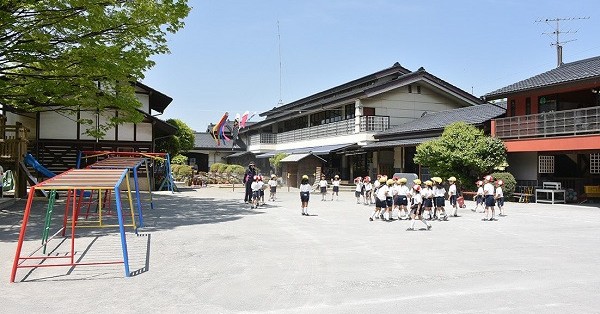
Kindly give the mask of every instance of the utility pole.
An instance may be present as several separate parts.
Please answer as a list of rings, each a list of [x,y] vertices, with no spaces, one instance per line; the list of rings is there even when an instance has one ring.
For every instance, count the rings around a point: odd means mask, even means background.
[[[552,27],[551,22],[557,22],[553,32],[549,33],[545,32],[541,34],[550,36],[555,35],[556,37],[555,42],[551,43],[551,46],[556,46],[557,54],[557,67],[559,67],[563,64],[562,57],[562,52],[563,44],[577,40],[573,39],[561,42],[560,39],[560,34],[577,33],[577,29],[576,31],[567,30],[569,31],[560,31],[559,23],[562,21],[583,20],[589,19],[591,17],[576,17],[572,18],[560,18],[542,19],[534,21],[537,23],[544,22]]]
[[[282,67],[281,48],[281,41],[280,32],[279,19],[277,22],[278,45],[279,63],[279,97],[278,106],[279,106],[283,105],[282,94]]]

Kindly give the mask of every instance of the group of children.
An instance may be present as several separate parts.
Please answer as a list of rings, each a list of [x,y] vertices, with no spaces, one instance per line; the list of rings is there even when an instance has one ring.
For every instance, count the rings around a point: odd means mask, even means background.
[[[256,208],[260,205],[264,205],[265,201],[264,197],[265,193],[264,191],[268,188],[270,189],[270,193],[269,198],[270,201],[275,201],[277,187],[278,183],[276,175],[272,173],[270,180],[265,184],[263,180],[263,175],[255,175],[253,178],[254,180],[251,185],[252,193],[252,197],[251,208]]]
[[[375,187],[375,208],[368,220],[380,219],[384,221],[394,221],[392,215],[394,210],[398,209],[398,220],[408,219],[412,220],[411,225],[407,230],[414,230],[415,221],[420,220],[424,223],[427,230],[431,230],[431,225],[426,220],[448,220],[448,215],[445,210],[445,206],[446,196],[453,208],[452,216],[458,217],[457,191],[455,183],[457,178],[451,177],[447,180],[450,184],[448,193],[442,184],[443,180],[439,177],[434,177],[424,182],[419,179],[413,180],[413,185],[411,189],[408,188],[406,178],[395,178],[389,179],[385,176],[378,176]],[[356,186],[360,185],[360,180],[354,180],[358,181]],[[369,203],[370,199],[365,201]],[[425,215],[428,214],[427,219]]]
[[[356,186],[355,195],[358,204],[363,203],[367,205],[375,204],[375,208],[368,220],[380,219],[384,221],[394,221],[392,215],[395,209],[398,213],[398,220],[412,220],[411,225],[407,230],[414,230],[415,220],[421,220],[425,225],[427,230],[432,229],[427,220],[434,220],[447,221],[449,216],[445,209],[447,199],[452,207],[451,216],[458,217],[459,197],[456,185],[457,179],[453,176],[448,178],[448,190],[444,187],[442,178],[434,177],[424,182],[419,179],[414,179],[412,189],[407,186],[407,179],[394,177],[390,179],[384,175],[378,175],[372,184],[370,177],[357,177],[354,181]],[[504,200],[502,188],[503,180],[496,181],[496,188],[493,184],[494,179],[490,174],[482,180],[477,182],[479,187],[476,198],[476,207],[474,211],[480,206],[485,206],[485,216],[483,220],[490,221],[495,220],[495,206],[497,205],[500,211],[499,216],[504,216],[503,204]],[[310,184],[308,175],[304,175],[301,181],[300,190],[302,215],[308,215],[308,204],[310,196],[310,191],[314,190]],[[321,196],[321,201],[326,201],[328,184],[329,184],[324,175],[317,183]],[[331,181],[333,189],[330,199],[339,198],[340,178],[336,174]]]
[[[495,221],[495,206],[498,206],[499,212],[499,216],[505,216],[504,207],[504,199],[503,188],[504,182],[500,180],[495,181],[495,188],[494,185],[494,180],[493,176],[489,175],[484,177],[484,181],[477,181],[478,190],[475,196],[476,207],[471,211],[478,212],[478,208],[481,206],[485,213],[485,217],[481,220],[486,221]]]

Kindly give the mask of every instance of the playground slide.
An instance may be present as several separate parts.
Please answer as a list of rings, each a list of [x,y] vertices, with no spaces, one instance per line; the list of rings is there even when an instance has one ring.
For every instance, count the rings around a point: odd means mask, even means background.
[[[30,173],[28,168],[27,167],[24,162],[20,161],[19,163],[21,168],[27,176],[27,180],[28,180],[30,185],[36,185],[38,182],[36,178]],[[40,196],[48,197],[47,191],[36,189],[36,193]]]
[[[24,160],[25,164],[32,167],[41,174],[49,179],[57,175],[50,171],[38,162],[32,155],[28,153],[25,157]]]

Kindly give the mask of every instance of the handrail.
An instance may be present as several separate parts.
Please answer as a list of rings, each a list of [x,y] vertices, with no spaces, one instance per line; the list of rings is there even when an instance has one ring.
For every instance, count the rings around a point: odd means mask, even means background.
[[[250,136],[250,144],[276,144],[294,142],[302,140],[314,139],[354,134],[355,132],[355,118],[329,123],[278,133],[277,134],[267,133],[254,134]],[[390,116],[360,116],[360,132],[380,132],[389,128],[389,124]]]
[[[548,112],[544,113],[495,119],[495,135],[499,138],[504,139],[517,138],[548,137],[570,135],[583,135],[587,134],[600,133],[600,106],[580,109]]]

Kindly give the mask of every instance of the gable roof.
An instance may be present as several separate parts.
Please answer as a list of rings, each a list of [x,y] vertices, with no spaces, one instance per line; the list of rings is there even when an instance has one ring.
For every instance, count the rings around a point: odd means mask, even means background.
[[[299,111],[318,111],[326,108],[330,108],[358,98],[363,98],[370,97],[416,82],[423,82],[433,87],[443,91],[468,105],[474,105],[484,103],[481,99],[429,73],[422,67],[415,71],[411,71],[395,63],[392,67],[376,72],[372,74],[327,90],[304,98],[282,106],[276,107],[271,110],[261,113],[260,116],[266,116],[265,120],[257,122],[254,127],[262,127],[298,114]]]
[[[222,140],[218,146],[215,140],[210,133],[200,132],[195,132],[194,135],[195,137],[194,150],[229,150],[238,151],[246,149],[239,146],[241,140],[233,141],[227,141],[224,145]]]
[[[155,89],[152,88],[140,82],[135,82],[135,86],[139,87],[147,92],[149,96],[150,109],[154,110],[158,112],[163,113],[166,108],[173,100],[172,98]]]
[[[499,104],[493,104],[489,103],[461,108],[441,111],[427,114],[422,117],[376,134],[373,136],[377,138],[391,137],[409,133],[438,130],[443,130],[446,126],[455,122],[464,122],[475,125],[483,123],[487,121],[505,114],[506,110],[506,102]]]
[[[600,56],[586,59],[564,64],[554,69],[534,76],[491,92],[484,95],[485,99],[494,99],[505,98],[506,95],[528,90],[557,85],[594,78],[600,78]]]
[[[405,74],[412,72],[411,71],[403,67],[397,62],[390,67],[340,85],[298,100],[272,109],[262,113],[258,116],[267,116],[283,113],[290,110],[297,109],[308,109],[304,106],[308,104],[315,104],[320,105],[348,94],[354,94],[357,92],[363,91],[365,88],[374,84],[382,78],[389,77],[393,77]]]

